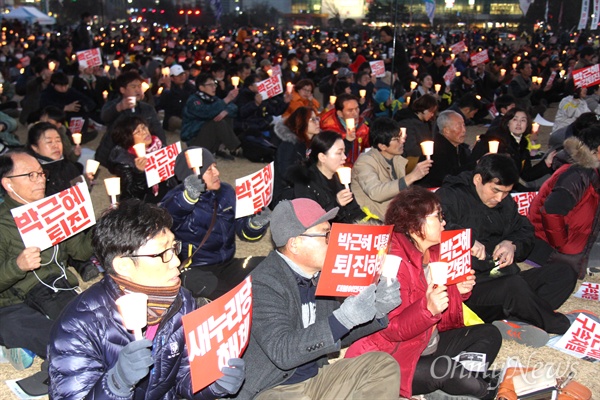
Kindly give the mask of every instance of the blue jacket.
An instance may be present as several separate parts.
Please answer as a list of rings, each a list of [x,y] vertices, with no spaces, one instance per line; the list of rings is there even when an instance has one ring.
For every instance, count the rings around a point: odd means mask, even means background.
[[[208,101],[203,100],[200,96],[198,91],[189,97],[183,110],[182,117],[181,140],[188,142],[197,135],[204,124],[211,120],[224,110],[228,112],[228,117],[235,117],[237,114],[237,105],[232,102],[226,103],[221,99],[215,96],[209,96],[203,93],[203,96],[208,97]]]
[[[102,280],[95,284],[71,302],[53,326],[48,352],[50,381],[49,390],[50,399],[124,399],[114,396],[107,388],[107,372],[116,364],[121,348],[135,340],[133,334],[126,330],[115,303],[116,299],[122,295],[113,279],[107,276]],[[195,301],[186,289],[181,288],[178,296],[167,312],[153,340],[153,352],[154,364],[147,376],[139,382],[129,399],[143,399],[214,398],[208,389],[201,391],[194,397],[192,392],[190,370],[181,317],[195,309]]]
[[[167,192],[160,205],[168,211],[173,218],[173,225],[171,229],[177,239],[182,241],[182,251],[180,256],[183,260],[191,255],[204,237],[211,223],[215,201],[217,205],[217,217],[215,225],[201,251],[196,252],[192,262],[192,266],[200,266],[219,265],[227,262],[235,256],[235,233],[243,240],[253,241],[261,239],[267,228],[253,229],[250,225],[250,217],[235,219],[235,191],[228,183],[221,183],[221,188],[216,191],[208,191],[202,194],[197,202],[193,202],[184,194],[185,190],[183,183]]]

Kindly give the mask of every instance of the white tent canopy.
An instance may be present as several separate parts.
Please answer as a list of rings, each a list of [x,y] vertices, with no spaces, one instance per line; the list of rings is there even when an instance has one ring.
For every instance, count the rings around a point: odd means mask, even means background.
[[[5,14],[0,14],[0,17],[6,19],[14,19],[31,23],[38,23],[41,25],[51,25],[56,23],[55,18],[49,16],[43,13],[34,7],[26,6],[15,8],[9,13]]]

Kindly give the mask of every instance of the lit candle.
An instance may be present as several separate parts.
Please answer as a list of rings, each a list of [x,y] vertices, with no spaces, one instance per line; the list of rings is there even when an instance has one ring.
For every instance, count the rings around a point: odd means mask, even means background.
[[[292,93],[293,85],[291,82],[287,82],[289,83],[286,83],[286,91],[289,95],[290,94]]]
[[[360,97],[363,98],[366,96],[366,90],[364,89],[360,89],[359,92]]]
[[[512,65],[512,69],[515,70],[517,69],[517,63],[513,63]]]
[[[109,94],[107,90],[104,90],[102,93],[104,101],[105,100],[107,100],[108,94]]]
[[[415,81],[411,81],[410,84],[410,86],[411,90],[415,90],[418,85],[419,84]]]
[[[232,76],[231,79],[232,85],[237,89],[239,84],[240,78],[237,76]]]
[[[92,159],[88,159],[86,162],[86,169],[85,167],[86,174],[88,174],[95,175],[99,167],[100,163],[97,161]]]
[[[504,77],[506,73],[506,69],[502,68],[501,70],[500,68],[500,73],[502,77]]]
[[[201,148],[197,148],[191,149],[186,150],[185,155],[188,167],[193,170],[196,175],[200,175],[200,169],[203,164],[203,156]]]
[[[268,76],[271,77],[273,73],[272,69],[268,69],[267,72]]]
[[[489,152],[492,153],[497,153],[498,151],[499,145],[499,141],[490,141],[488,142]]]
[[[534,134],[538,132],[539,128],[540,125],[536,122],[533,122],[532,125],[532,133],[534,133]]]
[[[143,83],[142,81],[141,87],[144,93],[150,88],[150,84],[148,84],[145,80]]]
[[[159,97],[162,93],[164,89],[162,86],[160,87],[159,87],[157,91],[157,95],[159,95]]]
[[[355,123],[354,118],[350,118],[345,120],[347,129],[347,131],[351,131],[355,129]]]
[[[168,67],[163,67],[161,71],[163,76],[169,76],[170,74],[170,68]]]
[[[419,72],[417,71],[419,70],[415,69],[413,71],[413,76],[416,77],[417,77]]]
[[[111,198],[111,204],[114,205],[117,203],[116,198],[117,195],[120,195],[120,178],[118,177],[114,177],[110,178],[106,178],[104,181],[105,186],[107,193]]]
[[[82,134],[80,133],[73,133],[72,136],[73,142],[75,145],[79,145],[81,144]]]
[[[437,94],[439,94],[439,93],[441,89],[441,84],[436,84],[435,83],[434,88]]]
[[[48,64],[49,69],[53,72],[54,71],[56,67],[56,63],[54,61],[50,61]]]
[[[427,160],[431,160],[431,155],[433,155],[434,149],[434,142],[432,141],[424,141],[420,143],[423,155],[425,155]]]
[[[112,62],[114,68],[117,69],[119,66],[120,65],[120,61],[118,59],[114,59]]]
[[[110,66],[109,65],[105,65],[104,68],[105,73],[108,74],[110,70]]]
[[[334,105],[336,101],[337,97],[333,95],[331,96],[330,96],[329,100],[330,104]]]

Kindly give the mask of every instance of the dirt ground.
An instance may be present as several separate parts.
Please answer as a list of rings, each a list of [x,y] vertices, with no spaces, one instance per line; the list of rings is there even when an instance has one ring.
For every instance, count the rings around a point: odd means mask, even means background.
[[[517,357],[521,363],[527,366],[539,365],[543,363],[552,363],[563,375],[572,370],[576,372],[575,379],[590,388],[596,397],[600,397],[600,382],[598,378],[599,364],[593,364],[570,356],[548,347],[533,349],[510,342],[504,342],[496,362],[495,368],[501,368],[508,357]],[[241,177],[257,170],[264,165],[249,162],[245,159],[237,159],[234,161],[218,160],[218,166],[223,181],[234,184],[236,177]],[[253,255],[266,255],[273,248],[269,232],[259,243],[252,243],[237,241],[237,256],[242,257]],[[92,190],[92,197],[97,217],[109,205],[110,201],[103,187],[103,179],[110,176],[105,168],[101,168],[98,179],[98,186]],[[21,379],[38,371],[40,362],[38,358],[35,364],[30,368],[24,371],[16,371],[8,364],[0,364],[0,380]],[[561,312],[568,312],[577,309],[586,309],[600,315],[600,303],[571,297],[560,309]],[[482,126],[467,127],[467,144],[474,145],[477,136],[485,132],[486,128]],[[542,147],[546,147],[551,127],[541,127],[539,136]],[[0,400],[17,398],[4,384],[0,384]],[[600,273],[592,277],[588,276],[583,280],[600,283]],[[550,109],[546,114],[546,118],[552,122],[556,109]],[[92,142],[83,147],[95,148],[99,142],[98,138]],[[168,139],[169,143],[177,142],[178,138],[170,133]],[[19,132],[22,142],[24,142],[25,129],[21,128]]]

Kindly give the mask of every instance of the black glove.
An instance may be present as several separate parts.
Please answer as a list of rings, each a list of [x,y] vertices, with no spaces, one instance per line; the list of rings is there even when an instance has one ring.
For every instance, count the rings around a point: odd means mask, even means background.
[[[184,183],[185,190],[189,198],[193,200],[197,200],[200,196],[200,195],[206,191],[206,187],[204,183],[200,177],[196,175],[191,175],[185,178]]]
[[[115,395],[123,397],[128,397],[136,384],[148,374],[150,367],[154,362],[151,349],[152,345],[151,340],[143,339],[129,343],[123,348],[119,354],[117,362],[107,373],[107,384],[110,391]]]
[[[250,227],[254,229],[260,229],[266,226],[270,222],[271,210],[267,207],[265,207],[258,213],[250,218]]]
[[[375,316],[376,310],[375,306],[376,294],[376,286],[373,283],[357,295],[346,298],[339,308],[333,312],[334,316],[342,325],[348,329],[351,329],[356,326],[371,321]]]
[[[239,358],[231,358],[228,362],[229,367],[222,367],[221,372],[225,375],[209,386],[209,388],[215,396],[222,397],[235,394],[239,391],[245,379],[245,363],[243,359]]]
[[[387,280],[391,278],[381,277],[376,290],[376,303],[375,301],[376,313],[375,315],[378,320],[385,317],[388,313],[396,308],[401,304],[400,289],[399,281],[395,278],[391,279],[391,284],[388,286]]]

